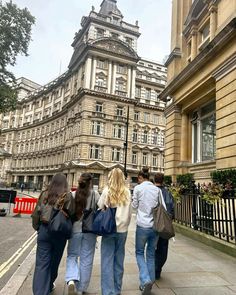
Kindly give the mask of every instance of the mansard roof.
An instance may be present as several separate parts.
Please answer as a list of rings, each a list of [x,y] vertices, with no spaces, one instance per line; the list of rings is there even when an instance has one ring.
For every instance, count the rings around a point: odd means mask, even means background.
[[[121,12],[118,8],[116,3],[118,2],[115,0],[103,0],[103,2],[101,4],[101,8],[99,12],[101,14],[106,15],[110,16],[108,15],[114,14],[122,18],[123,18],[123,16]]]

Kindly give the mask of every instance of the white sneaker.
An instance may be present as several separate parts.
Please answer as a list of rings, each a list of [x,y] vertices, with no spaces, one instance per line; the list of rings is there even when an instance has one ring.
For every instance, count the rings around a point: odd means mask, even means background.
[[[76,289],[76,287],[74,281],[69,281],[68,284],[68,295],[73,295],[77,294]]]
[[[56,288],[56,284],[54,283],[53,282],[53,286],[50,292],[51,295]]]

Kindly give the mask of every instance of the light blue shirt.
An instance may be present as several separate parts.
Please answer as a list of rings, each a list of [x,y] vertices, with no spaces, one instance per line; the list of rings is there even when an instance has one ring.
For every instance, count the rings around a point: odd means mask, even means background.
[[[141,227],[148,228],[154,227],[153,226],[153,215],[152,210],[158,205],[160,201],[161,195],[160,189],[153,184],[153,183],[149,181],[145,181],[135,187],[134,190],[133,194],[132,207],[137,210],[137,225]]]

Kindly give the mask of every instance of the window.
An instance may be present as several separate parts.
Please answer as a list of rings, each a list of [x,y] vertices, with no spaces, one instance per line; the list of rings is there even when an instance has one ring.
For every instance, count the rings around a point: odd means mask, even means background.
[[[118,162],[121,161],[121,149],[119,148],[112,148],[112,161]]]
[[[140,112],[139,111],[135,111],[134,114],[134,119],[135,121],[139,121],[140,117]]]
[[[215,160],[216,148],[216,127],[215,106],[215,102],[203,107],[197,111],[192,114],[192,159],[194,163],[211,160]]]
[[[202,42],[207,39],[210,33],[210,25],[211,24],[207,23],[200,32],[201,34],[201,38]]]
[[[151,89],[147,88],[146,89],[145,95],[146,99],[151,99]]]
[[[139,130],[135,129],[133,131],[133,142],[138,142],[138,131]]]
[[[126,36],[125,41],[128,45],[132,47],[133,39],[129,37],[127,37]]]
[[[146,75],[146,80],[151,81],[152,79],[152,77],[148,75],[147,77]]]
[[[152,160],[153,160],[152,163],[153,168],[154,167],[158,167],[158,155],[154,154]]]
[[[157,114],[153,114],[153,124],[158,124],[159,122],[159,116]]]
[[[144,113],[144,121],[145,123],[149,123],[150,119],[150,114],[148,113]]]
[[[124,108],[120,106],[117,106],[116,115],[119,116],[123,116],[124,112]]]
[[[101,149],[99,145],[90,145],[90,159],[100,159],[101,157]]]
[[[105,87],[105,82],[103,77],[97,77],[96,81],[96,85],[101,87]]]
[[[97,63],[97,67],[101,69],[106,69],[107,67],[107,62],[104,60],[98,60]]]
[[[102,113],[103,111],[103,104],[99,102],[96,102],[96,112]]]
[[[143,153],[143,165],[146,166],[148,165],[148,154],[147,153]]]
[[[153,139],[152,143],[153,145],[157,145],[158,143],[158,134],[159,133],[155,132],[153,134]]]
[[[112,32],[111,33],[111,37],[117,39],[119,38],[119,34]]]
[[[134,151],[132,153],[132,164],[137,164],[137,153],[138,152]]]
[[[141,88],[142,87],[138,86],[136,88],[136,94],[135,92],[136,97],[141,97]]]
[[[114,17],[113,15],[113,24],[117,24],[115,25],[119,24],[119,20],[120,20],[118,17]]]
[[[148,143],[148,131],[144,131],[143,135],[143,139],[142,143]]]
[[[127,72],[127,70],[126,66],[122,65],[118,64],[120,65],[117,65],[117,73],[124,74],[128,73]]]
[[[102,124],[101,122],[93,121],[92,124],[92,134],[95,135],[101,135],[102,131]]]
[[[116,90],[124,92],[125,90],[126,92],[125,86],[125,82],[122,80],[117,80],[116,86]]]
[[[122,126],[118,125],[114,125],[113,128],[113,137],[116,138],[122,138],[122,128],[123,130]]]
[[[101,38],[104,37],[105,31],[103,29],[99,28],[96,29],[97,33],[97,38]]]

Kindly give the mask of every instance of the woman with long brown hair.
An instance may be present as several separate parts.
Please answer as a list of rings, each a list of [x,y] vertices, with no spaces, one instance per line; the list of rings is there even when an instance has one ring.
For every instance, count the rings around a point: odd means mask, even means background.
[[[50,233],[49,224],[51,220],[53,209],[62,209],[65,215],[69,218],[74,214],[74,208],[73,199],[70,193],[68,193],[68,185],[67,180],[64,174],[59,173],[54,176],[47,189],[41,193],[37,204],[32,216],[33,227],[38,231],[37,243],[36,260],[33,282],[33,295],[49,295],[55,287],[54,281],[56,280],[59,266],[67,240],[65,236],[61,235],[53,236]]]
[[[96,209],[98,200],[99,200],[100,196],[98,193],[93,190],[92,179],[92,175],[88,173],[82,173],[79,179],[79,184],[76,192],[73,193],[75,200],[75,211],[72,237],[69,241],[68,246],[68,250],[66,268],[66,280],[68,287],[68,294],[71,295],[77,294],[77,291],[82,293],[86,291],[88,287],[90,281],[92,270],[96,241],[96,235],[92,233],[82,233],[82,222],[83,214],[85,209],[89,210],[90,208],[94,210]],[[80,262],[78,265],[78,257],[80,257]]]
[[[123,173],[120,168],[115,168],[108,174],[108,186],[104,189],[98,204],[100,209],[104,208],[104,206],[109,207],[116,208],[116,223],[117,231],[116,233],[107,235],[102,237],[101,250],[101,281],[102,295],[114,295],[121,294],[123,274],[124,272],[125,245],[127,237],[128,228],[131,218],[131,194],[125,183],[125,178]]]

